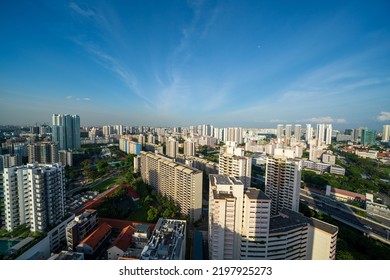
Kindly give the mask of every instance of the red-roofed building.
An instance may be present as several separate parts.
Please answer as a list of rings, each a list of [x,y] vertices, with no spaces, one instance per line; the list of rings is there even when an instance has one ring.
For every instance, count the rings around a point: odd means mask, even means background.
[[[364,195],[349,191],[336,188],[334,188],[328,185],[326,188],[326,195],[338,200],[346,202],[350,202],[357,201],[364,202],[366,199],[365,195]]]
[[[133,227],[129,225],[123,229],[119,235],[113,243],[111,247],[107,250],[108,254],[108,259],[111,260],[117,260],[120,256],[121,258],[130,246],[132,241],[132,236],[134,232],[134,228]]]
[[[103,243],[107,240],[111,233],[112,229],[112,227],[106,223],[103,223],[94,231],[82,241],[80,243],[76,248],[76,251],[84,253],[87,259],[87,257],[94,256],[100,248]]]

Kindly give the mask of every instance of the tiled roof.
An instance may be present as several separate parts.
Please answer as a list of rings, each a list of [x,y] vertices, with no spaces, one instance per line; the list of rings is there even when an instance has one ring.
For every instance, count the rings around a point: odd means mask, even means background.
[[[132,236],[134,232],[134,228],[133,227],[129,225],[123,229],[119,235],[115,240],[112,245],[112,247],[116,246],[117,247],[123,251],[125,252],[128,248],[130,245],[132,240]]]
[[[89,247],[94,248],[98,245],[100,241],[104,238],[109,231],[111,231],[112,227],[106,223],[102,223],[97,229],[84,239],[81,243],[84,243],[88,245]]]

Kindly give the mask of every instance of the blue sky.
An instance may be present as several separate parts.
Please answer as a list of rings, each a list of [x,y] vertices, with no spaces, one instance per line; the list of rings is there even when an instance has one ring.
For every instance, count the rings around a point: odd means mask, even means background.
[[[341,128],[367,126],[378,129],[390,121],[390,1],[129,1],[106,1],[0,1],[0,124],[29,124],[50,122],[52,113],[67,113],[80,115],[82,125],[122,124],[127,125],[182,126],[209,123],[219,126],[274,127],[279,123],[307,123],[330,122]]]

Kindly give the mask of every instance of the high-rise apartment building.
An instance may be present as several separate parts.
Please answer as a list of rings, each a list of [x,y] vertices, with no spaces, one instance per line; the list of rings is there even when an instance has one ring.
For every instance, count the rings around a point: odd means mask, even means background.
[[[275,157],[269,156],[267,158],[265,184],[265,192],[272,200],[272,215],[276,215],[284,208],[299,212],[299,204],[300,188],[302,165],[302,161],[298,159],[290,159],[283,157]]]
[[[269,227],[269,222],[271,205],[271,201],[262,191],[252,188],[248,188],[245,192],[243,183],[236,177],[220,175],[210,175],[209,202],[209,255],[210,259],[220,260],[231,259],[250,259],[252,255],[257,257],[265,255],[266,247],[256,246],[254,241],[266,243]]]
[[[284,126],[282,124],[278,124],[277,127],[276,133],[276,137],[278,140],[283,138],[284,134],[283,132],[284,130]]]
[[[80,139],[80,117],[76,115],[72,115],[64,114],[65,115],[58,114],[54,114],[52,118],[52,141],[58,143],[59,150],[65,150],[77,148],[80,148],[81,144]]]
[[[210,175],[208,241],[210,259],[219,260],[259,260],[263,259],[276,260],[296,259],[300,260],[309,259],[335,259],[338,228],[334,226],[312,218],[308,218],[297,212],[287,209],[283,209],[275,216],[271,216],[271,199],[260,190],[252,188],[244,189],[244,185],[238,178],[220,175]]]
[[[221,147],[219,158],[219,174],[222,175],[235,176],[239,177],[244,184],[246,189],[250,186],[251,182],[251,170],[252,160],[250,157],[244,156],[244,149],[237,147],[236,143],[228,141],[225,146]]]
[[[181,213],[190,217],[190,221],[191,223],[200,219],[202,212],[202,191],[203,177],[202,172],[198,170],[173,161],[172,159],[151,153],[142,151],[141,154],[141,176],[144,182],[156,189],[160,194],[173,200],[179,207]]]
[[[46,164],[55,163],[59,162],[58,143],[46,142],[41,142],[39,143],[33,143],[28,145],[28,162],[31,163],[37,162],[42,164]]]
[[[194,156],[195,154],[195,144],[191,139],[187,139],[184,143],[184,155],[187,156]]]
[[[317,124],[316,137],[317,142],[317,146],[321,146],[324,144],[328,145],[331,144],[332,138],[332,124]]]
[[[301,126],[300,124],[296,124],[294,127],[294,136],[296,140],[296,141],[300,141],[301,137]]]
[[[31,231],[44,232],[50,225],[54,225],[61,222],[65,214],[64,173],[64,169],[61,164],[41,165],[34,163],[16,167],[5,168],[3,176],[5,224],[6,229],[10,231],[23,224],[27,224]]]
[[[313,135],[313,126],[312,128],[311,124],[307,124],[306,127],[306,131],[305,138],[306,142],[308,142],[312,139]]]
[[[382,141],[386,142],[390,141],[390,125],[383,125]]]
[[[173,138],[169,138],[166,144],[166,154],[167,156],[172,158],[176,158],[176,157],[178,153],[178,142]]]

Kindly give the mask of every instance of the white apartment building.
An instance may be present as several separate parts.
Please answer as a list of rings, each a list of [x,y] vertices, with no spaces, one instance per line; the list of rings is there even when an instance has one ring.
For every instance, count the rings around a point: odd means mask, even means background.
[[[172,199],[179,207],[181,213],[189,216],[191,222],[197,221],[201,218],[202,210],[202,192],[203,176],[202,172],[198,170],[173,161],[173,160],[153,153],[141,151],[141,177],[145,183],[155,188],[159,193]]]
[[[210,175],[208,240],[209,244],[209,258],[215,260],[256,260],[267,259],[272,260],[295,259],[299,260],[312,259],[319,259],[326,260],[335,258],[338,228],[334,226],[315,219],[308,218],[297,212],[287,209],[283,209],[275,216],[271,217],[271,199],[260,190],[252,188],[244,191],[244,185],[238,178],[220,175]]]
[[[166,154],[167,156],[172,158],[176,158],[176,157],[178,153],[178,142],[173,138],[169,138],[166,145]]]
[[[191,139],[187,139],[184,143],[184,155],[187,156],[194,156],[195,154],[195,144]]]
[[[250,187],[251,181],[251,164],[252,158],[244,156],[244,150],[236,146],[235,142],[227,142],[225,147],[221,147],[219,158],[219,175],[225,175],[239,177],[244,184],[245,188]]]
[[[248,188],[245,192],[243,182],[236,177],[220,175],[210,175],[209,204],[209,255],[210,259],[220,260],[231,259],[251,259],[254,255],[257,259],[265,256],[266,247],[258,244],[265,244],[267,240],[271,205],[271,201],[262,191],[252,188]]]
[[[47,165],[40,165],[36,163],[23,166],[5,168],[3,176],[5,227],[9,232],[21,224],[27,224],[31,231],[44,232],[49,225],[55,225],[62,221],[65,214],[64,181],[64,167],[59,163]]]
[[[272,215],[277,215],[283,207],[284,208],[299,212],[299,204],[300,186],[302,166],[302,160],[298,159],[290,159],[283,157],[277,157],[267,156],[265,183],[265,192],[272,200]]]

